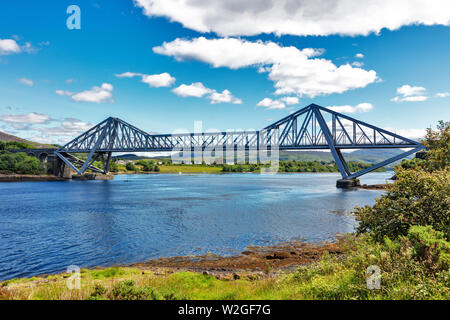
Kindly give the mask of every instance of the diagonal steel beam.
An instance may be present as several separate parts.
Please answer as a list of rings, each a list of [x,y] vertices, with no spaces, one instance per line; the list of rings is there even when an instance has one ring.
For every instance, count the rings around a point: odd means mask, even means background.
[[[368,168],[355,173],[348,176],[347,179],[351,179],[356,178],[360,176],[375,170],[379,168],[401,159],[419,151],[426,148],[422,145],[419,146],[413,149],[390,158],[386,160],[372,166]]]
[[[340,172],[343,179],[347,178],[348,175],[346,169],[346,164],[344,165],[345,161],[343,158],[341,159],[335,146],[332,138],[331,133],[321,113],[318,108],[313,108],[313,112],[314,112],[327,142],[331,152]]]

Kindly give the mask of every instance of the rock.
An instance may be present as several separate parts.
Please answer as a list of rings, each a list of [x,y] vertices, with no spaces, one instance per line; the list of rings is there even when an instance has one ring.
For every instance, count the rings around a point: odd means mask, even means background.
[[[233,279],[236,280],[240,279],[240,276],[237,274],[233,274]]]
[[[276,252],[274,253],[266,256],[266,259],[270,260],[275,259],[284,259],[289,258],[291,254],[287,252]]]

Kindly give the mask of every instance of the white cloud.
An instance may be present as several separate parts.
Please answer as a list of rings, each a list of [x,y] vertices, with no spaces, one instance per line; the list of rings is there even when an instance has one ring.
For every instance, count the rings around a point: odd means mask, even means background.
[[[63,96],[72,96],[73,94],[73,93],[69,91],[59,90],[54,91],[56,92],[56,94]]]
[[[221,92],[223,93],[219,93],[215,91],[209,95],[208,99],[210,99],[212,104],[221,103],[223,103],[242,104],[242,99],[237,98],[232,95],[230,91],[225,89]]]
[[[7,55],[21,52],[21,48],[20,47],[15,40],[11,39],[0,39],[0,55]]]
[[[403,85],[397,89],[397,93],[401,96],[397,96],[391,99],[391,101],[399,103],[400,102],[414,102],[425,101],[429,98],[425,95],[426,91],[426,88],[417,86]]]
[[[40,113],[32,112],[31,113],[19,115],[4,115],[0,116],[1,121],[13,124],[13,123],[20,124],[42,124],[51,121],[51,117],[49,115]]]
[[[103,83],[100,87],[95,86],[89,90],[87,90],[77,93],[73,93],[69,91],[60,90],[56,90],[56,94],[66,96],[70,96],[73,101],[78,102],[88,102],[99,103],[114,102],[112,92],[114,88],[111,84],[107,83]]]
[[[268,109],[283,109],[285,108],[285,104],[282,101],[278,100],[273,100],[270,98],[264,98],[264,99],[257,103],[257,106],[265,107]]]
[[[116,77],[121,78],[131,78],[137,76],[142,76],[142,74],[141,73],[125,72],[121,74],[115,74]]]
[[[183,97],[194,97],[201,98],[205,96],[211,101],[211,104],[224,103],[242,104],[242,100],[233,96],[229,90],[225,89],[220,93],[213,89],[208,88],[204,86],[201,82],[196,82],[189,85],[183,84],[177,87],[172,90],[176,95]]]
[[[360,53],[357,53],[355,56],[355,57],[360,59],[364,58],[364,54]]]
[[[426,134],[426,129],[400,129],[389,127],[385,127],[384,129],[409,139],[417,140],[423,138]]]
[[[33,80],[26,78],[20,78],[22,79],[17,80],[21,83],[28,86],[34,86],[34,84]]]
[[[316,49],[308,48],[300,50],[293,46],[284,47],[272,42],[252,42],[241,39],[230,38],[218,39],[208,39],[201,37],[192,40],[178,39],[153,48],[155,53],[171,56],[180,61],[194,59],[210,64],[214,67],[227,67],[233,69],[248,67],[255,67],[260,72],[267,72],[269,79],[273,81],[276,89],[275,94],[295,94],[300,97],[304,95],[312,97],[320,95],[344,92],[351,89],[361,88],[378,80],[376,72],[372,70],[368,71],[360,68],[353,68],[349,63],[338,67],[330,61],[325,59],[313,58],[323,53],[323,49]]]
[[[56,127],[41,127],[34,129],[40,132],[47,136],[69,136],[74,137],[88,130],[94,126],[92,124],[82,121],[78,119],[71,118],[67,118],[62,121],[60,125]]]
[[[75,82],[75,79],[70,78],[72,79],[67,79],[64,81],[68,84],[72,84],[71,83]]]
[[[168,73],[161,73],[163,74],[147,75],[143,75],[142,80],[142,82],[147,83],[149,86],[154,87],[169,87],[177,80]]]
[[[338,106],[327,106],[327,108],[337,112],[344,113],[352,113],[367,112],[373,109],[373,105],[370,103],[365,102],[367,103],[361,103],[355,106],[348,105]]]
[[[442,93],[437,93],[436,96],[440,98],[445,98],[450,96],[450,92],[444,92]]]
[[[116,77],[121,78],[141,77],[141,82],[146,83],[151,87],[168,87],[172,86],[175,82],[176,78],[172,77],[169,73],[165,72],[165,73],[149,75],[147,74],[128,72],[127,72],[120,74],[116,74]]]
[[[403,86],[397,89],[397,93],[402,95],[405,96],[421,95],[421,94],[425,93],[426,89],[427,88],[415,86],[403,85]]]
[[[189,85],[187,85],[183,84],[178,87],[173,89],[172,91],[177,95],[183,97],[195,97],[200,98],[206,95],[207,94],[212,92],[212,90],[208,88],[207,88],[200,82],[196,82]]]
[[[287,105],[291,105],[298,104],[299,102],[299,101],[298,97],[284,97],[280,99],[280,100],[284,101]]]
[[[142,7],[145,15],[166,17],[171,21],[180,22],[184,27],[205,33],[214,32],[222,36],[256,35],[263,33],[274,33],[278,35],[286,34],[303,36],[312,35],[316,36],[333,34],[346,35],[366,35],[370,33],[378,33],[384,28],[395,30],[403,26],[416,24],[431,25],[450,25],[450,2],[446,0],[338,0],[254,0],[250,1],[234,0],[197,0],[193,1],[179,0],[134,0],[136,6]]]
[[[360,67],[359,68],[363,66],[365,64],[362,62],[356,61],[352,63],[352,66],[356,67]]]

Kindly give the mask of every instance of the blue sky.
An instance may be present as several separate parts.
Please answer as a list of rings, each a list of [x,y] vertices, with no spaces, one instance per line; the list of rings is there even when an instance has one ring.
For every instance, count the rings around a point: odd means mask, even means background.
[[[352,23],[351,14],[365,9],[363,0],[350,10],[349,17],[341,16],[349,2],[345,0],[334,18],[332,9],[329,16],[314,18],[315,8],[306,8],[316,24],[308,23],[308,16],[292,16],[292,26],[284,24],[286,20],[274,6],[261,9],[257,6],[271,1],[256,1],[245,8],[234,7],[220,8],[223,4],[210,0],[206,11],[196,7],[170,0],[158,5],[158,1],[143,0],[101,1],[29,1],[3,1],[0,5],[0,130],[39,141],[63,143],[109,116],[118,117],[150,132],[170,133],[179,128],[192,130],[195,119],[203,121],[204,128],[229,129],[258,129],[311,103],[332,107],[354,117],[411,137],[417,137],[425,128],[450,118],[450,27],[450,8],[430,9],[430,1],[427,10],[420,9],[419,1],[409,17],[399,14],[386,2],[380,1],[381,11],[373,10],[373,16]],[[66,8],[73,3],[81,8],[81,30],[68,30]],[[244,9],[251,18],[247,23],[241,15]],[[382,20],[384,10],[391,12],[388,21]],[[295,2],[297,13],[305,1]]]

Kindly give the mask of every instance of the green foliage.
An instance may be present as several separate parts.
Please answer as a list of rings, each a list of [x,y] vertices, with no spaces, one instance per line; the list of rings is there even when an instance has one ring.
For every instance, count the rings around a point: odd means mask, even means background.
[[[448,270],[450,265],[450,249],[449,242],[445,240],[444,234],[442,232],[436,231],[430,226],[412,226],[408,233],[408,239],[410,242],[413,250],[412,253],[412,258],[416,259],[424,264],[430,272],[442,271],[443,270]]]
[[[440,121],[437,127],[437,130],[427,129],[427,132],[424,143],[427,148],[426,156],[426,160],[424,163],[424,168],[431,172],[434,171],[447,169],[450,164],[450,122]]]
[[[148,172],[155,171],[155,172],[159,171],[159,167],[157,166],[153,160],[148,161],[144,160],[143,160],[136,161],[135,165],[139,165],[141,166],[143,171]]]
[[[279,161],[279,172],[338,172],[338,168],[334,162],[322,161],[303,161],[292,160],[288,161]],[[244,164],[233,165],[223,164],[222,167],[222,172],[258,172],[262,167],[266,167],[269,165],[255,164]],[[372,165],[358,162],[350,161],[348,164],[349,168],[352,172],[356,172],[367,168]],[[381,172],[386,171],[385,167],[375,170]]]
[[[450,180],[446,171],[439,171],[431,173],[413,170],[402,170],[397,174],[398,180],[392,184],[386,194],[377,199],[373,207],[356,208],[354,213],[359,224],[357,228],[358,233],[371,232],[377,240],[381,240],[386,236],[392,238],[396,238],[402,235],[406,235],[411,226],[416,225],[431,225],[436,230],[443,232],[448,240],[450,236]]]
[[[373,207],[356,208],[354,212],[359,223],[357,229],[358,233],[372,232],[375,238],[379,241],[386,237],[395,238],[402,235],[406,235],[411,226],[418,225],[423,226],[430,225],[436,230],[442,232],[446,238],[450,239],[450,175],[449,171],[450,155],[450,122],[440,121],[436,131],[428,129],[424,143],[428,149],[424,160],[416,159],[404,161],[396,167],[397,179],[395,183],[391,185],[387,193],[377,200]]]
[[[132,280],[124,280],[115,285],[112,290],[111,293],[113,299],[122,300],[143,300],[148,298],[149,292],[144,288],[139,288],[135,286],[135,282]]]
[[[0,141],[0,150],[4,150],[21,149],[32,149],[36,147],[34,146],[26,143],[13,141],[6,142],[4,141]]]
[[[394,169],[397,171],[404,169],[422,170],[430,172],[445,170],[449,171],[450,159],[450,122],[439,121],[436,132],[430,128],[428,128],[423,144],[427,147],[425,154],[425,159],[419,159],[415,158],[410,160],[404,160]]]
[[[0,173],[11,174],[15,173],[20,174],[42,174],[46,172],[46,166],[39,161],[36,157],[29,156],[24,153],[12,153],[5,151],[0,151]]]
[[[111,161],[110,164],[110,171],[113,172],[118,172],[119,170],[119,169],[118,165],[116,161]]]
[[[126,164],[126,169],[129,171],[136,171],[136,167],[135,167],[134,163],[130,162]]]

